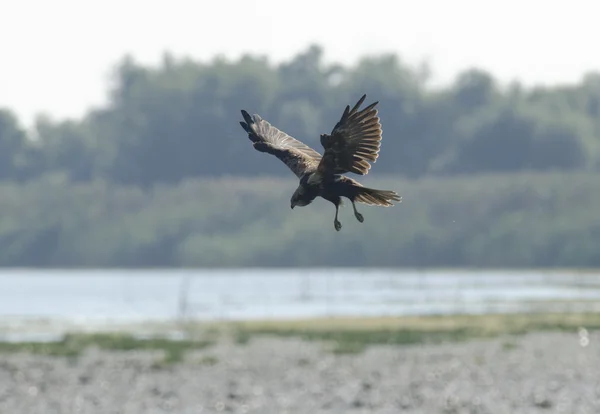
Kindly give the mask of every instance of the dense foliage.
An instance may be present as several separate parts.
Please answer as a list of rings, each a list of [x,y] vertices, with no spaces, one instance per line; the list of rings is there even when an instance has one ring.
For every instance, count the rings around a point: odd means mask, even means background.
[[[578,85],[526,89],[517,84],[501,87],[490,74],[475,69],[464,72],[448,87],[434,90],[428,86],[427,70],[406,66],[397,56],[366,57],[352,67],[324,63],[319,47],[312,47],[285,63],[273,65],[266,58],[247,56],[233,62],[220,59],[205,63],[166,56],[159,67],[144,67],[128,56],[117,65],[108,105],[91,111],[82,119],[57,121],[40,115],[33,131],[25,131],[11,111],[0,109],[0,266],[286,266],[290,265],[465,266],[600,266],[600,223],[597,219],[600,203],[600,75],[588,74]],[[342,232],[333,231],[333,207],[320,199],[309,208],[289,210],[289,198],[296,185],[295,177],[276,158],[254,151],[239,124],[241,108],[261,115],[277,126],[320,150],[318,134],[330,131],[347,104],[352,104],[364,93],[368,93],[367,103],[379,99],[384,136],[381,156],[364,182],[399,191],[405,202],[391,209],[362,208],[366,223],[358,224],[347,208],[341,212]]]
[[[366,220],[361,224],[356,221],[349,206],[341,209],[342,231],[336,232],[333,227],[334,207],[321,199],[308,208],[290,210],[288,201],[295,179],[256,178],[248,179],[224,178],[186,181],[177,186],[162,186],[146,191],[130,186],[124,187],[102,182],[71,184],[49,179],[20,185],[7,184],[0,187],[0,264],[12,266],[161,266],[486,266],[493,267],[516,266],[600,266],[600,222],[598,218],[600,203],[600,175],[581,173],[560,174],[544,173],[461,178],[443,178],[404,180],[391,177],[365,180],[370,185],[397,189],[405,200],[394,208],[359,207]]]
[[[288,62],[273,66],[266,58],[247,56],[233,62],[218,58],[207,64],[165,55],[163,63],[157,67],[144,67],[127,57],[117,65],[108,106],[91,111],[81,120],[55,121],[40,115],[34,131],[35,141],[31,141],[8,110],[0,113],[0,177],[18,180],[36,178],[50,172],[60,172],[77,182],[100,179],[125,184],[148,186],[158,183],[176,183],[191,177],[234,175],[287,174],[275,160],[268,161],[253,153],[238,123],[241,109],[260,114],[275,125],[321,150],[318,140],[319,133],[330,131],[347,104],[352,104],[364,93],[368,94],[367,103],[378,99],[384,132],[383,152],[374,171],[380,174],[400,174],[411,178],[424,175],[531,170],[591,170],[599,168],[600,120],[600,75],[588,75],[578,84],[564,87],[525,89],[517,84],[501,88],[490,74],[474,69],[461,73],[453,84],[443,89],[428,88],[426,69],[408,67],[395,55],[367,57],[352,67],[323,64],[322,50],[315,45]]]

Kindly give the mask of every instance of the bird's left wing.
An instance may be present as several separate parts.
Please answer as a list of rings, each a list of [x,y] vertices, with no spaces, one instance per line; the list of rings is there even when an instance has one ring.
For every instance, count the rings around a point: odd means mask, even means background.
[[[382,136],[382,130],[376,107],[377,101],[359,111],[358,109],[367,96],[363,95],[351,110],[347,105],[340,119],[333,129],[330,135],[325,134],[321,135],[321,143],[325,150],[322,159],[318,168],[319,172],[327,174],[341,174],[350,172],[365,176],[371,167],[370,162],[375,162],[379,154]]]
[[[245,122],[240,122],[241,125],[248,134],[249,139],[253,142],[253,145],[256,150],[274,155],[287,165],[294,173],[299,178],[306,173],[316,169],[321,159],[321,155],[310,147],[273,126],[268,122],[255,114],[251,117],[244,109],[241,112]]]

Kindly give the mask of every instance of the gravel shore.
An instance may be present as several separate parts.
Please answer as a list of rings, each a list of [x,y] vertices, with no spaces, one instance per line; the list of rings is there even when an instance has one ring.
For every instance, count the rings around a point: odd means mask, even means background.
[[[74,359],[21,354],[0,354],[0,414],[62,414],[66,413],[137,414],[172,413],[192,414],[221,412],[274,414],[291,413],[550,413],[600,413],[600,334],[575,333],[535,333],[526,335],[439,345],[389,346],[373,346],[363,353],[352,355],[336,355],[328,351],[325,344],[291,339],[254,337],[249,343],[241,345],[225,341],[205,349],[188,353],[184,363],[156,367],[161,352],[108,352],[91,349]]]

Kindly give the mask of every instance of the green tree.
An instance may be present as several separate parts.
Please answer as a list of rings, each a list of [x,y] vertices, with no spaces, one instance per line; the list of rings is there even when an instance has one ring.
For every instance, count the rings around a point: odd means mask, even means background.
[[[31,158],[30,153],[31,149],[25,132],[19,124],[15,115],[11,111],[0,109],[0,180],[21,180],[27,177],[30,167],[29,163]]]

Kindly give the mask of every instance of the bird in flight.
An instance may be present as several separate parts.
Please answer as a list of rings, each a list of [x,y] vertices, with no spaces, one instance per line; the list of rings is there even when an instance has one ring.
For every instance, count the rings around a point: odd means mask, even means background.
[[[384,207],[394,206],[392,201],[401,202],[401,198],[395,191],[374,189],[365,187],[355,180],[342,174],[351,172],[360,175],[366,175],[371,167],[370,162],[375,162],[379,154],[382,136],[382,130],[375,102],[360,110],[359,108],[367,96],[363,95],[351,110],[348,105],[330,134],[320,134],[320,141],[324,151],[323,155],[277,128],[256,114],[250,116],[245,110],[241,110],[244,121],[240,122],[256,150],[274,155],[288,166],[291,171],[299,178],[299,185],[291,197],[291,208],[298,206],[307,206],[319,196],[335,205],[334,227],[338,232],[342,226],[338,218],[338,212],[344,196],[351,201],[355,217],[360,223],[364,221],[363,215],[357,211],[355,202]]]

